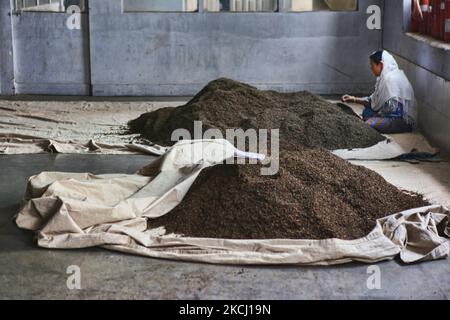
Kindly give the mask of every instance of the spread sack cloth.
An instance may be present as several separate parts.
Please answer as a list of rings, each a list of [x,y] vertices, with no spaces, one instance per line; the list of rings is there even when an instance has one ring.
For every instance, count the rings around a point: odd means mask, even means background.
[[[46,153],[50,152],[66,154],[146,154],[158,156],[162,155],[170,148],[154,144],[150,145],[146,145],[134,143],[126,144],[112,144],[100,143],[93,140],[83,143],[71,141],[67,142],[52,139],[35,137],[18,134],[4,134],[0,133],[0,155]],[[432,154],[437,154],[439,149],[432,147],[424,136],[417,132],[412,133],[408,133],[385,135],[387,139],[371,147],[365,148],[345,149],[332,151],[334,154],[346,160],[386,160],[393,159],[412,152],[420,152]]]
[[[82,248],[98,246],[113,250],[157,258],[222,264],[257,265],[271,264],[312,265],[329,265],[357,261],[372,263],[393,258],[399,255],[404,262],[409,263],[442,258],[449,256],[449,241],[442,236],[450,236],[449,218],[450,211],[444,207],[432,206],[410,210],[378,220],[376,227],[368,236],[358,240],[346,241],[337,239],[319,240],[240,240],[189,238],[174,234],[165,234],[164,228],[148,229],[147,220],[165,215],[181,202],[196,178],[204,168],[215,165],[234,157],[247,157],[253,159],[263,159],[262,155],[241,153],[225,140],[196,140],[179,142],[155,162],[144,168],[137,175],[94,175],[86,173],[57,173],[45,172],[30,178],[25,197],[25,203],[15,219],[20,228],[36,231],[39,246],[47,248]]]
[[[99,143],[93,140],[83,143],[71,141],[67,142],[44,138],[29,136],[18,134],[4,134],[0,133],[0,154],[26,154],[49,153],[78,154],[146,154],[159,156],[165,153],[169,149],[158,145],[145,145],[133,143],[127,144],[113,144]]]
[[[403,155],[415,152],[420,152],[435,155],[439,153],[439,149],[432,147],[424,136],[416,131],[411,133],[408,133],[385,135],[387,139],[369,148],[362,148],[335,150],[333,154],[347,160],[388,160],[397,158]]]

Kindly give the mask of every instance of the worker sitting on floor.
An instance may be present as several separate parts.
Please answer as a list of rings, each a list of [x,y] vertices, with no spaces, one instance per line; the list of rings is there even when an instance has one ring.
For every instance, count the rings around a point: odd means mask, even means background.
[[[362,98],[346,95],[342,97],[342,102],[352,102],[361,104],[365,106],[363,113],[363,120],[370,126],[382,133],[399,133],[412,131],[415,126],[415,101],[413,88],[407,78],[403,71],[399,69],[398,65],[393,56],[386,51],[377,51],[370,56],[370,67],[377,79],[374,93],[368,97]]]

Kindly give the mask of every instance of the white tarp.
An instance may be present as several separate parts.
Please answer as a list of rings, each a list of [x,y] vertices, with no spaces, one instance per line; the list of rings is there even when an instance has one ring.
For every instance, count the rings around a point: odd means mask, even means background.
[[[158,145],[145,145],[133,143],[131,144],[112,144],[98,143],[93,140],[89,140],[87,143],[73,142],[64,142],[51,139],[13,134],[4,134],[0,133],[0,154],[10,155],[11,154],[27,154],[50,153],[77,154],[147,154],[159,156],[164,154],[169,149]]]
[[[138,117],[143,113],[153,111],[161,107],[176,106],[184,103],[185,101],[83,101],[76,100],[70,101],[11,100],[0,99],[0,154],[27,154],[52,152],[65,153],[123,154],[148,153],[159,155],[165,152],[158,146],[151,146],[143,145],[139,135],[128,132],[127,122]]]
[[[58,140],[18,134],[12,134],[0,133],[0,154],[23,154],[44,153],[53,152],[71,154],[134,154],[139,153],[143,154],[162,155],[170,148],[157,145],[146,145],[134,143],[124,144],[115,144],[99,143],[93,140],[85,142],[60,141]],[[369,148],[355,149],[345,149],[332,151],[334,154],[346,160],[387,160],[396,158],[402,155],[414,152],[421,152],[433,154],[437,154],[439,150],[431,146],[425,137],[419,133],[406,133],[402,134],[386,135],[387,139]]]
[[[409,263],[443,258],[449,256],[449,242],[444,236],[450,237],[450,210],[437,206],[413,209],[378,220],[376,227],[366,238],[350,241],[336,239],[320,240],[239,240],[188,238],[172,234],[166,236],[164,228],[147,229],[147,220],[167,214],[180,203],[200,172],[205,168],[221,163],[226,159],[240,155],[234,147],[224,140],[197,140],[179,142],[156,162],[134,175],[94,175],[86,173],[57,173],[45,172],[30,178],[25,197],[23,207],[16,217],[16,222],[19,227],[37,232],[39,246],[49,248],[82,248],[98,246],[113,250],[158,258],[226,264],[258,264],[329,265],[357,261],[372,263],[393,258],[399,255],[402,261]]]
[[[406,154],[414,152],[420,152],[432,154],[438,154],[439,149],[432,147],[424,136],[416,131],[412,133],[408,133],[385,135],[387,140],[382,141],[372,147],[366,148],[345,149],[332,151],[334,154],[346,160],[385,160],[394,159]]]

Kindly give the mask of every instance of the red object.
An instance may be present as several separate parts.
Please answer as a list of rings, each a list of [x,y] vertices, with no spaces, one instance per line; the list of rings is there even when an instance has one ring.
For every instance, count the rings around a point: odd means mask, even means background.
[[[422,34],[428,34],[428,28],[429,8],[429,0],[421,0],[420,3],[421,8],[423,15],[423,21],[422,19],[419,28],[419,32]]]
[[[449,43],[450,43],[450,0],[446,0],[445,14],[444,32],[444,40]]]
[[[432,0],[432,11],[430,17],[428,18],[432,20],[428,24],[431,25],[431,30],[430,35],[438,40],[440,36],[440,31],[439,27],[440,23],[440,8],[441,0]]]
[[[416,10],[415,9],[415,0],[412,0],[412,4],[411,9],[412,7],[411,16],[411,32],[417,33],[420,29],[421,20],[419,12]]]
[[[446,0],[441,0],[440,3],[440,5],[438,17],[439,22],[438,23],[439,35],[439,39],[444,40],[445,28],[445,16]]]

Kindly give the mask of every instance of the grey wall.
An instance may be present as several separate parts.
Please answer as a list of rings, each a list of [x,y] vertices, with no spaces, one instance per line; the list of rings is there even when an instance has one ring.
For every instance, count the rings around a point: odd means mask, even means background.
[[[404,71],[410,80],[414,88],[419,107],[419,124],[421,129],[434,144],[438,146],[446,153],[450,155],[450,82],[407,60],[397,55],[397,60]]]
[[[381,32],[368,30],[366,26],[366,7],[373,4],[379,4],[381,0],[360,0],[359,12],[265,13],[209,13],[205,12],[191,13],[122,13],[121,0],[89,0],[90,15],[83,14],[83,30],[69,30],[65,26],[68,15],[63,13],[26,12],[12,17],[13,41],[3,41],[3,37],[11,37],[11,23],[5,17],[9,3],[5,0],[1,4],[1,30],[2,38],[0,79],[3,94],[12,94],[12,72],[15,72],[15,88],[17,94],[65,94],[88,95],[91,83],[94,95],[190,95],[195,93],[209,81],[219,77],[228,77],[254,84],[260,87],[288,91],[307,89],[317,93],[371,92],[374,80],[367,67],[367,54],[381,47]],[[14,42],[14,68],[10,47]],[[88,34],[88,19],[90,23],[91,34],[90,41]]]
[[[87,26],[88,19],[86,14],[82,14],[82,30],[71,30],[66,27],[66,22],[69,17],[67,13],[27,12],[23,13],[12,17],[13,24],[15,82],[15,89],[17,94],[89,95],[90,86],[88,31]]]
[[[381,32],[368,30],[366,26],[366,8],[373,4],[380,4],[379,0],[360,0],[360,10],[356,12],[268,13],[122,13],[121,0],[90,0],[91,53],[93,94],[101,95],[192,95],[209,81],[219,77],[228,77],[254,84],[260,87],[286,91],[307,89],[317,93],[366,92],[372,91],[374,80],[367,67],[368,54],[381,47]]]
[[[450,154],[450,84],[449,80],[450,62],[450,52],[443,49],[435,48],[424,42],[410,38],[404,34],[405,29],[403,23],[409,21],[409,16],[410,0],[400,1],[385,1],[385,6],[383,44],[384,48],[396,54],[397,60],[414,87],[419,109],[419,125],[421,129],[427,136],[427,137],[444,151]],[[405,11],[405,19],[403,21],[397,18]]]
[[[9,0],[0,1],[0,95],[12,95],[14,92],[14,73],[13,60],[12,37],[11,26],[10,9],[10,5]]]

